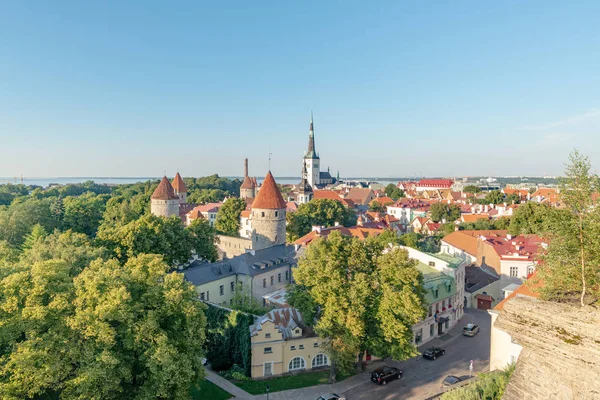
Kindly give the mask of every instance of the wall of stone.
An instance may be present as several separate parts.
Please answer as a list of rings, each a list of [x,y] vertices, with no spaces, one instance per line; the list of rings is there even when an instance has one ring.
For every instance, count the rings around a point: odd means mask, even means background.
[[[496,327],[508,333],[514,342],[523,347],[515,369],[502,400],[557,399],[600,399],[600,310],[590,307],[582,308],[576,305],[571,305],[540,301],[532,298],[518,297],[507,302],[495,323]]]
[[[217,247],[220,259],[225,258],[231,258],[243,254],[248,250],[252,249],[252,241],[247,238],[236,237],[221,235],[217,235],[219,242],[217,243]]]
[[[175,215],[179,216],[179,200],[159,200],[151,199],[151,214],[158,216],[169,217]]]
[[[253,234],[252,243],[253,249],[258,250],[270,247],[279,244],[285,244],[286,240],[286,210],[284,209],[275,210],[269,209],[252,209],[252,222]]]

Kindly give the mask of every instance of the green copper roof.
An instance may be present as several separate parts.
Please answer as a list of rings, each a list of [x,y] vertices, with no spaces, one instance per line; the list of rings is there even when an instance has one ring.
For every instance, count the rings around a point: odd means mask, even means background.
[[[424,287],[426,292],[425,297],[427,304],[432,304],[456,294],[456,285],[455,281],[452,277],[441,272],[429,266],[419,262],[415,267],[423,274],[424,280]],[[435,291],[437,288],[437,296],[435,296]]]
[[[448,263],[450,268],[458,268],[461,264],[465,262],[465,260],[459,257],[455,257],[451,255],[443,253],[439,254],[426,253],[428,254],[428,255],[439,259]]]

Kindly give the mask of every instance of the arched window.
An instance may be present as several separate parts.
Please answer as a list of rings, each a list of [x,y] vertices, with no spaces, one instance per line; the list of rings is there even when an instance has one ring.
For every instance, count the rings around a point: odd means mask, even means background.
[[[326,355],[322,353],[318,353],[313,359],[312,362],[312,366],[313,368],[326,365],[328,364],[328,359]]]
[[[305,367],[305,360],[301,357],[296,357],[292,359],[289,364],[289,371],[297,370],[306,368]]]

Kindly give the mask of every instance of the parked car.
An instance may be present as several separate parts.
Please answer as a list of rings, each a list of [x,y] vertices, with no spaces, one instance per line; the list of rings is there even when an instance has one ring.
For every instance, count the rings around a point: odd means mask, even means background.
[[[461,378],[452,375],[448,375],[442,382],[442,386],[451,386],[461,381]]]
[[[463,329],[463,335],[472,337],[476,335],[479,331],[479,329],[478,325],[472,324],[467,324]]]
[[[400,379],[402,376],[402,372],[400,369],[393,367],[385,366],[377,369],[372,372],[371,376],[371,380],[376,383],[382,385],[386,385],[388,381],[395,379]]]
[[[346,398],[342,396],[335,393],[327,393],[329,394],[324,394],[317,398],[317,400],[346,400]]]
[[[423,358],[434,360],[438,357],[439,357],[445,354],[445,350],[441,348],[437,347],[433,347],[426,349],[422,354]]]

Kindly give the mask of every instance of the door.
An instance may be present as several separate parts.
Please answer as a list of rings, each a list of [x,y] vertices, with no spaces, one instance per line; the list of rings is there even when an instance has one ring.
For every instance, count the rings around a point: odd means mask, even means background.
[[[372,357],[370,353],[369,353],[367,349],[366,354],[366,358],[365,358],[367,362],[370,361],[371,361]]]
[[[491,309],[491,301],[484,299],[479,298],[478,301],[477,307],[478,309],[487,310]]]
[[[443,325],[440,321],[438,324],[438,335],[442,335],[443,333]]]
[[[272,362],[268,362],[264,364],[264,376],[271,376],[272,374]]]

